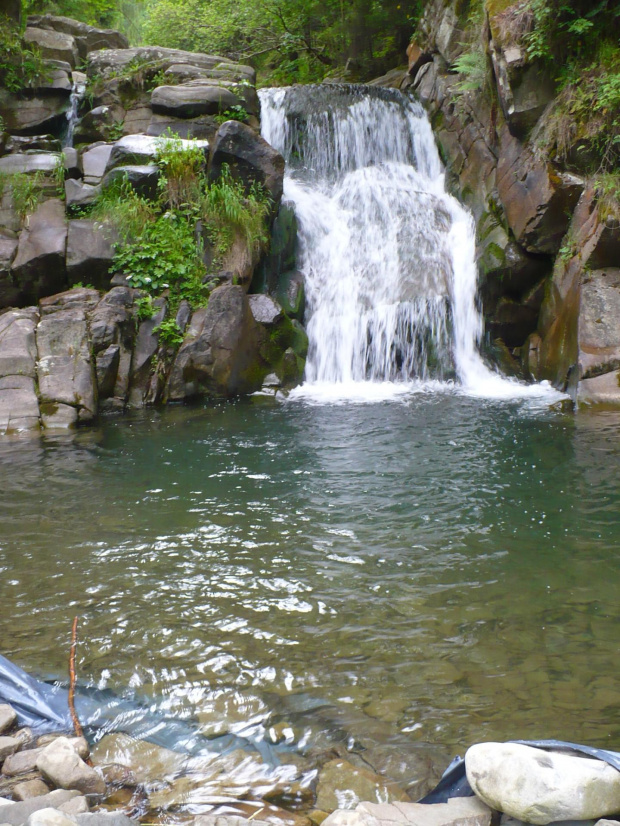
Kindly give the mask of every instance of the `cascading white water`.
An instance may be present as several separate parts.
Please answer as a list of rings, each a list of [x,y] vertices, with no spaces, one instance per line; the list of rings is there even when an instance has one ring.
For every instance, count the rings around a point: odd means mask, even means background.
[[[429,122],[421,105],[395,90],[349,85],[325,85],[261,90],[262,136],[283,154],[287,163],[283,197],[294,204],[298,225],[298,266],[305,276],[309,349],[304,387],[359,387],[359,383],[390,383],[402,387],[414,380],[455,379],[466,387],[505,383],[485,366],[477,350],[484,326],[476,304],[477,275],[473,221],[464,208],[445,191],[442,167]]]
[[[84,96],[86,88],[86,82],[84,76],[78,73],[74,73],[73,86],[70,96],[69,103],[69,107],[66,114],[67,122],[67,128],[63,142],[63,147],[68,148],[73,147],[74,130],[78,119],[79,106],[81,101]]]

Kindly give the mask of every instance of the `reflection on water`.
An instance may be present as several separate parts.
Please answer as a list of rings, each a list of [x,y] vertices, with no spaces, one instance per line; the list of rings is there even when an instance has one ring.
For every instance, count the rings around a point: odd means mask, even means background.
[[[620,450],[617,413],[581,413],[575,418],[516,402],[487,402],[446,394],[417,396],[386,404],[345,406],[278,405],[264,399],[110,419],[101,427],[67,438],[0,443],[1,653],[41,676],[65,675],[72,616],[81,616],[78,669],[82,680],[122,692],[131,689],[212,736],[231,731],[307,753],[339,742],[405,785],[411,782],[409,755],[427,755],[428,745],[452,753],[482,739],[555,737],[616,749],[620,748],[620,699],[616,667],[620,634],[617,586],[620,539]]]

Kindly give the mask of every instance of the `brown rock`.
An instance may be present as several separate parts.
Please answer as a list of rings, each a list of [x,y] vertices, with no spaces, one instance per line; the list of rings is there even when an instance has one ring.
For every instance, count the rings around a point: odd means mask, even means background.
[[[44,781],[40,778],[20,783],[13,788],[13,796],[15,800],[22,801],[41,796],[49,793],[50,789]]]
[[[341,808],[353,809],[361,801],[383,802],[400,801],[405,801],[409,799],[406,793],[394,783],[366,769],[356,767],[345,760],[338,759],[327,762],[322,768],[318,776],[316,807],[323,811],[331,811]]]
[[[497,188],[510,226],[518,242],[529,252],[555,254],[559,250],[573,211],[584,188],[583,180],[568,173],[555,171],[551,165],[540,160],[504,128],[501,138],[501,150],[497,170]]]

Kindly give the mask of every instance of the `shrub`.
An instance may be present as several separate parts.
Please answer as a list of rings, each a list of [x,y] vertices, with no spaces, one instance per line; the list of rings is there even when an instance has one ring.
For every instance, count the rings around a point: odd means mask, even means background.
[[[168,206],[174,209],[182,208],[190,209],[200,201],[201,180],[205,159],[203,151],[198,145],[184,145],[180,138],[169,133],[158,140],[157,147],[157,163],[163,173],[159,183],[162,195]]]
[[[18,173],[8,176],[12,192],[13,206],[22,221],[26,220],[26,217],[34,212],[42,199],[42,187],[44,183],[43,174],[39,171],[32,174]]]
[[[45,76],[47,72],[46,66],[38,50],[35,46],[23,43],[19,26],[4,15],[0,13],[0,86],[5,88],[13,94],[33,85],[37,79]]]

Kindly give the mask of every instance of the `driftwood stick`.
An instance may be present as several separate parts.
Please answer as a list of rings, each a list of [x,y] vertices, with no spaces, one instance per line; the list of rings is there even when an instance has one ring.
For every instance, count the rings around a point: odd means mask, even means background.
[[[78,617],[76,616],[73,621],[69,666],[69,673],[70,679],[68,700],[69,708],[74,727],[75,734],[78,738],[84,735],[75,709],[74,699],[75,695],[75,686],[76,678],[75,663],[77,643],[77,635]]]

